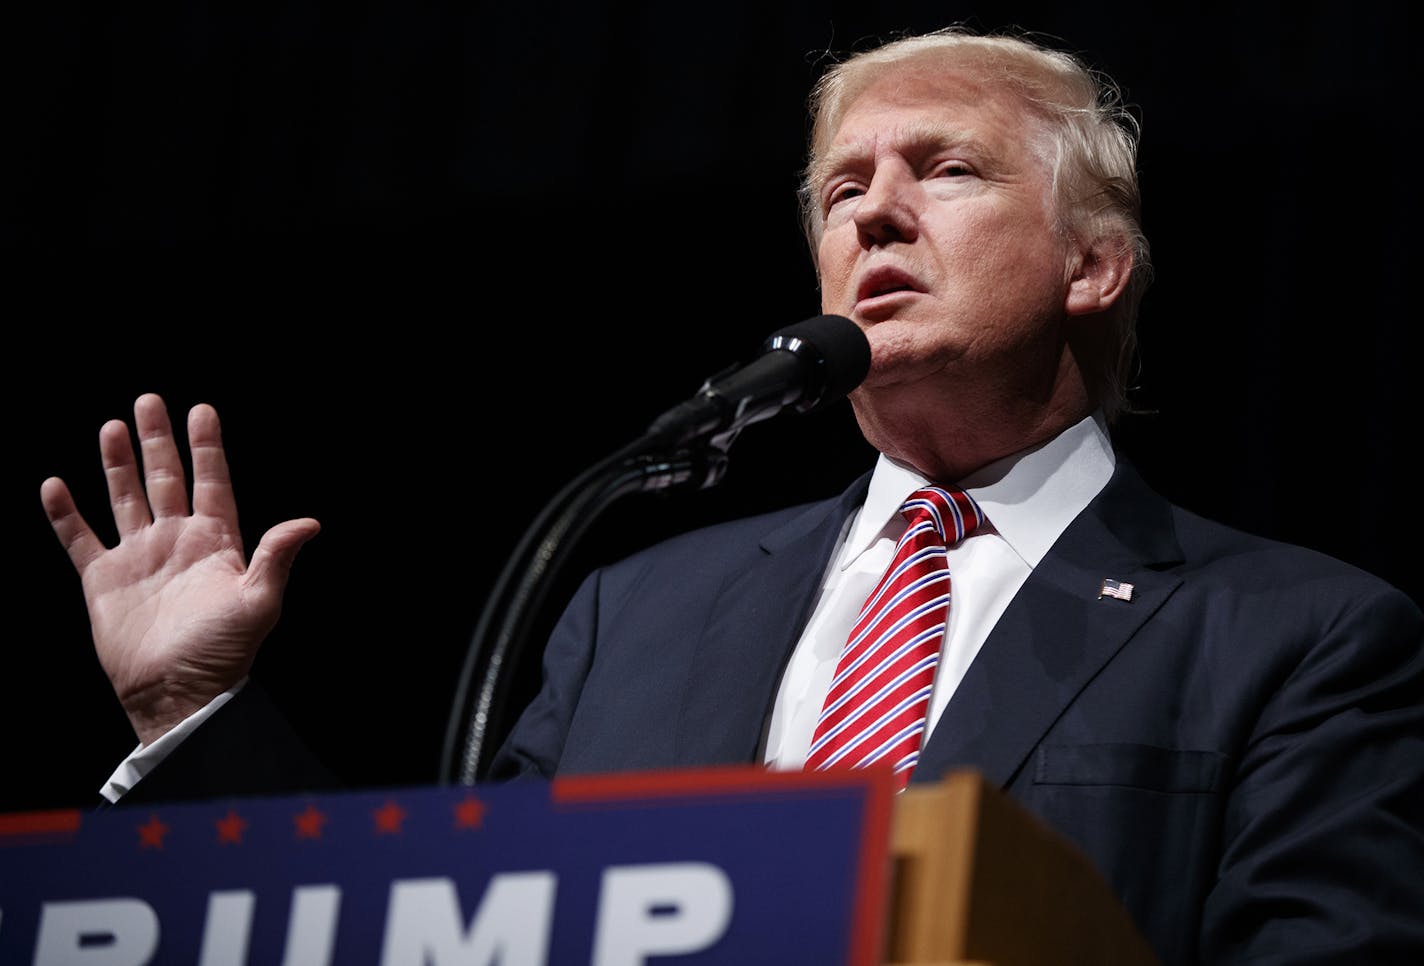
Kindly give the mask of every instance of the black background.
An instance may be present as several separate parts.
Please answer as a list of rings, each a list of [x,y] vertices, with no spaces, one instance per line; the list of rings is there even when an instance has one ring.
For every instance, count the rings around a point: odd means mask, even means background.
[[[1140,404],[1155,411],[1123,425],[1120,443],[1159,490],[1195,511],[1349,560],[1424,600],[1424,578],[1408,556],[1416,541],[1418,187],[1410,6],[1371,1],[1346,5],[825,3],[366,3],[52,5],[9,16],[2,215],[10,455],[3,517],[11,565],[3,671],[3,809],[86,804],[134,740],[94,659],[79,583],[43,516],[37,492],[46,475],[65,477],[94,526],[110,536],[96,432],[146,390],[162,393],[176,417],[203,400],[221,412],[248,546],[277,521],[311,514],[325,529],[298,557],[283,621],[259,657],[258,672],[290,713],[358,784],[432,782],[457,671],[497,571],[536,511],[566,482],[726,365],[749,358],[770,331],[820,311],[793,197],[805,138],[804,98],[826,55],[950,22],[1036,31],[1117,78],[1143,120],[1142,183],[1157,278],[1142,307]],[[835,493],[872,462],[845,405],[814,416],[787,415],[746,431],[719,488],[621,501],[584,538],[573,571],[702,522]]]

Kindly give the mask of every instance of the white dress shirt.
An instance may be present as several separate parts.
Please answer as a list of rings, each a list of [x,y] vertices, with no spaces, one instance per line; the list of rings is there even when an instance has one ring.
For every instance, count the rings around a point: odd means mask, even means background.
[[[230,689],[219,695],[202,708],[187,717],[148,745],[139,744],[117,767],[100,791],[101,796],[110,802],[115,803],[160,762],[203,722],[235,695],[248,682],[245,676]]]
[[[1105,486],[1115,467],[1115,456],[1100,414],[1079,422],[1049,442],[995,462],[956,483],[976,500],[987,520],[976,533],[948,550],[947,563],[951,578],[951,605],[928,713],[926,739],[995,623],[1054,541]],[[779,770],[802,769],[843,644],[862,606],[892,558],[907,523],[898,511],[906,497],[929,481],[915,471],[882,455],[873,472],[866,501],[846,524],[841,545],[824,577],[818,603],[785,669],[764,741],[763,762]]]

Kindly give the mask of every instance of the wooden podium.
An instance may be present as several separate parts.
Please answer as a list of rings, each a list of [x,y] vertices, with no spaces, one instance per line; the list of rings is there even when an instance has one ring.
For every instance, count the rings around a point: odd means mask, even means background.
[[[1084,855],[1041,821],[970,770],[950,773],[938,786],[912,786],[897,797],[891,839],[893,866],[889,912],[886,920],[887,966],[1158,966],[1159,962],[1122,905]]]

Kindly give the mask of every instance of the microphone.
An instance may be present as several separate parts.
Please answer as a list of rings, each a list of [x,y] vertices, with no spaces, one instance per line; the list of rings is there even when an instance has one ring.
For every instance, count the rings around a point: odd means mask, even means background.
[[[506,564],[483,611],[467,654],[447,725],[441,781],[458,765],[461,784],[474,784],[482,777],[491,733],[497,743],[505,735],[512,675],[555,577],[570,558],[570,548],[609,504],[626,494],[692,484],[705,488],[717,484],[726,466],[728,448],[742,427],[771,417],[790,405],[805,413],[843,397],[863,381],[870,366],[870,347],[862,331],[848,318],[824,314],[778,330],[763,342],[761,354],[742,367],[733,367],[706,380],[697,395],[654,420],[647,432],[569,482],[542,510]],[[467,706],[468,689],[481,663],[483,679],[475,699]],[[458,760],[454,757],[461,729],[466,731]],[[705,440],[709,445],[698,450],[686,445]]]
[[[761,354],[743,366],[731,368],[706,380],[695,396],[662,414],[650,426],[642,439],[666,445],[682,445],[706,437],[724,437],[724,443],[748,425],[770,418],[789,406],[805,414],[842,398],[862,382],[870,367],[870,348],[864,333],[850,319],[836,315],[819,315],[775,331],[762,343]]]

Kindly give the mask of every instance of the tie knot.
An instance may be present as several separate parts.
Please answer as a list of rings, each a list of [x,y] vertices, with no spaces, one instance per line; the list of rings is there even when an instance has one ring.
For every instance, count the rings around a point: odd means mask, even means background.
[[[947,546],[952,546],[973,533],[984,521],[985,517],[975,501],[965,491],[955,488],[932,485],[916,490],[899,509],[912,526],[924,520],[931,522]]]

